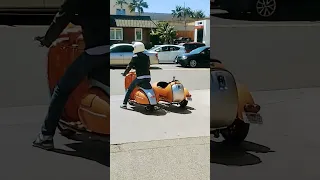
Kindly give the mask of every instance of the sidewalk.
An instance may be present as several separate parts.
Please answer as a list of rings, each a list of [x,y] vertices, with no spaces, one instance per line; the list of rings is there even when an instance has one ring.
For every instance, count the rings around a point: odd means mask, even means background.
[[[196,138],[188,138],[169,140],[153,141],[147,142],[131,143],[120,145],[111,145],[110,150],[110,179],[119,180],[195,180],[210,180],[210,137],[198,137]]]

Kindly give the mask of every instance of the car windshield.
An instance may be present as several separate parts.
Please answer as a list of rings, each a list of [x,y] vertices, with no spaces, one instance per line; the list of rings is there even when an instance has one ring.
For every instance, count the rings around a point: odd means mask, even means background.
[[[200,47],[195,49],[188,53],[193,54],[198,54],[203,51],[203,50],[207,48],[206,46],[202,46],[204,47]]]

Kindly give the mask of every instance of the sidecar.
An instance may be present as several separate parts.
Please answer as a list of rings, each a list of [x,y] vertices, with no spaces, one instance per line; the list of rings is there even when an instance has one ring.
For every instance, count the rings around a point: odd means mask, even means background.
[[[222,135],[226,142],[235,143],[237,144],[242,142],[247,136],[250,128],[250,124],[262,124],[263,122],[261,115],[259,114],[260,106],[256,104],[250,92],[243,84],[237,83],[232,73],[227,70],[219,60],[211,60],[210,69],[210,128],[213,135],[217,138]]]
[[[152,86],[156,94],[159,98],[159,101],[165,102],[171,104],[177,104],[182,108],[186,107],[189,101],[192,101],[192,98],[190,93],[189,92],[183,85],[180,81],[175,79],[175,77],[172,78],[174,79],[170,82],[168,82],[162,81],[153,83]]]

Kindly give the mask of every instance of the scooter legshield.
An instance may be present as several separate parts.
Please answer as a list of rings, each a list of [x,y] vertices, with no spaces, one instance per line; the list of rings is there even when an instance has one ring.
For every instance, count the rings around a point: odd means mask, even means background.
[[[139,89],[135,94],[135,100],[138,104],[147,105],[156,105],[157,103],[157,98],[155,92],[154,93],[153,89],[149,89],[139,88]]]
[[[233,76],[229,71],[221,69],[216,69],[211,71],[210,81],[210,128],[218,128],[225,127],[231,125],[234,121],[237,115],[238,105],[238,95],[237,88],[235,80]]]

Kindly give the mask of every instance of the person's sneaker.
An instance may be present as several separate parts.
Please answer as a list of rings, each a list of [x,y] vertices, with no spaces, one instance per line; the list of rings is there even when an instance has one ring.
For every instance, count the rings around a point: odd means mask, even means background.
[[[120,108],[127,109],[127,104],[122,104],[120,107]]]
[[[48,136],[42,135],[40,132],[36,139],[37,140],[33,141],[33,146],[36,147],[41,148],[46,150],[50,150],[54,149],[54,145],[53,138],[52,136]]]

